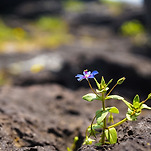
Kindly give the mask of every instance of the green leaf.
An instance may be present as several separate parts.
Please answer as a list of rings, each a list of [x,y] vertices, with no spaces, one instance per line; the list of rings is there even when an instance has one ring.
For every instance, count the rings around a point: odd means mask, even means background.
[[[132,107],[133,105],[127,101],[123,99],[122,101],[128,106],[128,108],[132,110]]]
[[[96,89],[97,94],[98,93],[107,92],[107,90],[110,88],[106,87],[100,90]]]
[[[97,111],[96,112],[96,119],[98,124],[100,125],[101,123],[105,118],[108,114],[110,109],[108,109],[104,111],[102,109]]]
[[[88,137],[86,137],[84,142],[83,145],[87,144],[85,145],[91,145],[94,140],[95,142],[95,140]]]
[[[120,100],[124,100],[124,98],[118,95],[110,95],[105,98],[106,99],[111,99]]]
[[[133,121],[137,120],[137,118],[141,113],[141,109],[139,109],[135,110],[135,112],[131,110],[128,108],[128,113],[127,111],[126,117],[129,121]]]
[[[107,139],[110,143],[111,144],[115,144],[117,141],[117,133],[115,128],[113,127],[114,128],[106,129],[105,131],[105,135]]]
[[[98,88],[99,89],[100,89],[100,85],[96,79],[95,77],[94,79]]]
[[[128,112],[126,115],[126,117],[129,121],[133,121],[137,120],[137,116],[129,114]]]
[[[113,80],[112,78],[107,84],[106,86],[108,86]]]
[[[106,85],[103,75],[102,77],[100,87],[100,89],[102,89],[106,87]]]
[[[139,95],[136,95],[133,100],[133,106],[135,109],[140,107],[140,102]]]
[[[96,94],[93,93],[89,93],[83,96],[82,98],[85,100],[90,102],[94,100],[101,100],[102,97],[100,95],[97,96]],[[99,96],[99,97],[98,97]]]
[[[127,112],[126,117],[129,121],[133,121],[135,119],[128,113]]]
[[[146,104],[142,104],[141,107],[141,109],[150,109],[151,111],[151,107],[147,106]]]
[[[114,123],[113,116],[111,112],[108,118],[108,123],[111,123],[109,124]]]
[[[117,114],[119,114],[119,110],[115,107],[111,107],[109,111],[109,112]]]
[[[92,125],[92,129],[94,130],[103,128],[103,125],[99,125],[96,123]],[[91,126],[88,127],[88,131],[90,134],[91,130]]]
[[[89,136],[92,136],[97,137],[94,135],[97,135],[95,134],[100,132],[96,131],[102,128],[103,128],[103,123],[102,123],[99,125],[96,123],[92,125],[92,129],[91,130],[91,125],[87,128],[89,129],[87,129],[90,134]]]
[[[138,94],[134,97],[133,101],[133,105],[136,103],[140,103],[139,95]]]
[[[126,78],[125,77],[121,77],[123,78],[120,78],[117,82],[118,85],[122,84]]]

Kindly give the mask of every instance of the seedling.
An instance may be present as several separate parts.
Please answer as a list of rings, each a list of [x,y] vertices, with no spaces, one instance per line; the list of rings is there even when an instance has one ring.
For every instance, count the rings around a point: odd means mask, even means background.
[[[111,93],[116,86],[121,84],[125,81],[125,77],[119,79],[113,87],[109,90],[109,85],[113,80],[112,78],[107,84],[105,81],[103,75],[100,84],[95,77],[98,73],[98,71],[93,71],[91,74],[91,71],[85,70],[84,69],[83,74],[78,74],[74,77],[76,77],[78,81],[83,81],[81,80],[86,79],[93,93],[89,93],[83,96],[82,98],[87,101],[91,102],[95,100],[101,101],[102,103],[102,108],[96,111],[95,115],[92,121],[90,126],[86,129],[86,134],[85,132],[86,137],[84,142],[83,144],[89,145],[96,141],[96,140],[91,138],[91,136],[96,137],[97,134],[101,134],[100,137],[99,142],[94,145],[98,146],[106,144],[115,144],[117,141],[117,132],[115,128],[117,126],[127,121],[135,121],[140,114],[142,109],[151,109],[151,107],[149,107],[144,103],[148,100],[151,99],[151,92],[148,96],[144,101],[140,102],[139,96],[137,94],[134,98],[132,104],[127,101],[122,97],[118,95],[111,95]],[[113,124],[111,123],[114,123],[113,117],[113,113],[118,114],[119,110],[115,107],[106,107],[105,104],[106,100],[110,100],[108,99],[120,100],[124,102],[127,105],[128,109],[127,113],[125,118],[117,123]],[[89,79],[93,78],[96,83],[97,89],[95,90],[93,89]],[[96,123],[94,123],[94,122],[96,118]],[[108,117],[108,122],[107,120]]]

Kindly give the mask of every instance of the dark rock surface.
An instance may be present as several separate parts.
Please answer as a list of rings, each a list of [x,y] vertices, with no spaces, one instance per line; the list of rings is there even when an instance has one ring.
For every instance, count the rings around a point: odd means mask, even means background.
[[[62,5],[60,0],[12,0],[14,1],[8,0],[1,0],[0,3],[0,14],[2,15],[6,15],[13,16],[21,18],[35,18],[42,15],[49,15],[60,14],[60,13],[62,10]]]

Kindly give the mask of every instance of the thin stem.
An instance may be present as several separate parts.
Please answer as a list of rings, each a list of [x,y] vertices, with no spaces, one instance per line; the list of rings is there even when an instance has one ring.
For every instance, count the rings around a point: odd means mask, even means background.
[[[116,83],[108,93],[106,96],[107,97],[113,90],[118,84]]]
[[[145,100],[140,103],[143,104],[148,100],[148,99],[149,98],[145,99]]]
[[[87,137],[88,135],[87,134],[88,132],[88,128],[90,127],[88,127],[85,132],[85,136]]]
[[[108,129],[111,128],[118,126],[127,121],[127,118],[124,118],[124,119],[117,123],[108,127]]]
[[[104,126],[103,127],[102,141],[102,145],[106,144],[105,143],[105,136],[106,122],[106,116],[103,121]],[[105,97],[103,92],[102,94],[102,106],[104,112],[105,110]]]
[[[96,93],[92,87],[91,83],[90,83],[89,79],[87,79],[89,86],[93,92],[94,93],[100,98],[100,96]]]

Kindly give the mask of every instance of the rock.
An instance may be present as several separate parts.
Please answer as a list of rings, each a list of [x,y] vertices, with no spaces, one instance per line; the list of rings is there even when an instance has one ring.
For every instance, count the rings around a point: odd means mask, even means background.
[[[6,14],[12,16],[14,16],[22,18],[35,18],[42,15],[59,14],[62,10],[62,5],[60,0],[36,0],[38,1],[32,0],[27,0],[29,1],[23,0],[13,0],[15,1],[8,0],[4,0],[6,1],[1,0],[0,3],[1,3],[0,8],[0,14]]]

